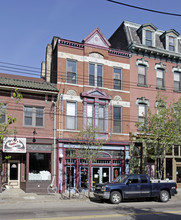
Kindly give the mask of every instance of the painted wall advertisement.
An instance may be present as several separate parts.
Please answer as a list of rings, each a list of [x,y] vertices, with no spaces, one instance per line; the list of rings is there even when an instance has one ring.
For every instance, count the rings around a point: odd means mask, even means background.
[[[14,153],[26,153],[26,138],[20,138],[6,137],[8,138],[4,138],[3,141],[3,152]]]

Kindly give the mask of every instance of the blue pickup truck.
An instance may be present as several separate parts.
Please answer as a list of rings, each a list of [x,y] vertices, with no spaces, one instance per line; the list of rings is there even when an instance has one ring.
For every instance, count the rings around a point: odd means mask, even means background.
[[[166,180],[152,180],[148,175],[144,174],[131,174],[129,175],[122,175],[117,177],[114,181],[110,183],[96,184],[94,192],[94,196],[97,198],[102,199],[109,199],[113,204],[117,204],[124,200],[128,199],[153,198],[159,199],[162,202],[167,202],[170,198],[176,194],[177,194],[177,186],[175,182],[174,181]]]

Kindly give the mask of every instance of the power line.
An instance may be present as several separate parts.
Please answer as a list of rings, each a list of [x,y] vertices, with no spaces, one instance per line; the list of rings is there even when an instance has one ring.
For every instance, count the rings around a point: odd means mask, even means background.
[[[178,14],[166,12],[156,10],[150,9],[145,8],[132,5],[127,4],[120,2],[112,0],[106,0],[112,3],[118,4],[129,7],[142,10],[156,13],[168,15],[175,16],[181,16],[181,14]]]

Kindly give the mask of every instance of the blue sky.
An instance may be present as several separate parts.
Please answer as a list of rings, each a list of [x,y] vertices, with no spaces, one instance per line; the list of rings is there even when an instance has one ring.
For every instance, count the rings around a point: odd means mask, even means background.
[[[1,0],[0,9],[0,25],[1,29],[0,42],[0,72],[6,73],[17,74],[18,70],[14,68],[19,67],[11,64],[12,72],[7,71],[7,64],[3,64],[2,62],[30,67],[28,74],[34,76],[38,77],[40,70],[42,61],[45,60],[45,53],[47,44],[51,42],[54,35],[62,38],[81,42],[94,28],[98,27],[105,36],[108,39],[124,20],[130,21],[140,24],[151,23],[161,30],[165,30],[174,29],[181,34],[181,17],[163,15],[131,8],[111,3],[105,0]],[[125,3],[156,10],[180,14],[181,4],[181,0],[116,0]]]

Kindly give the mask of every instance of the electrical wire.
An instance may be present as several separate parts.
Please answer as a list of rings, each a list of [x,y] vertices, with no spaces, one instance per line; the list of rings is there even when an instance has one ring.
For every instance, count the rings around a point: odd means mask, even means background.
[[[167,15],[175,16],[179,16],[180,18],[181,14],[172,13],[168,12],[159,11],[157,10],[149,9],[145,8],[132,5],[123,3],[121,2],[116,1],[112,0],[106,0],[106,1],[117,4],[133,8],[142,10],[156,13]]]

